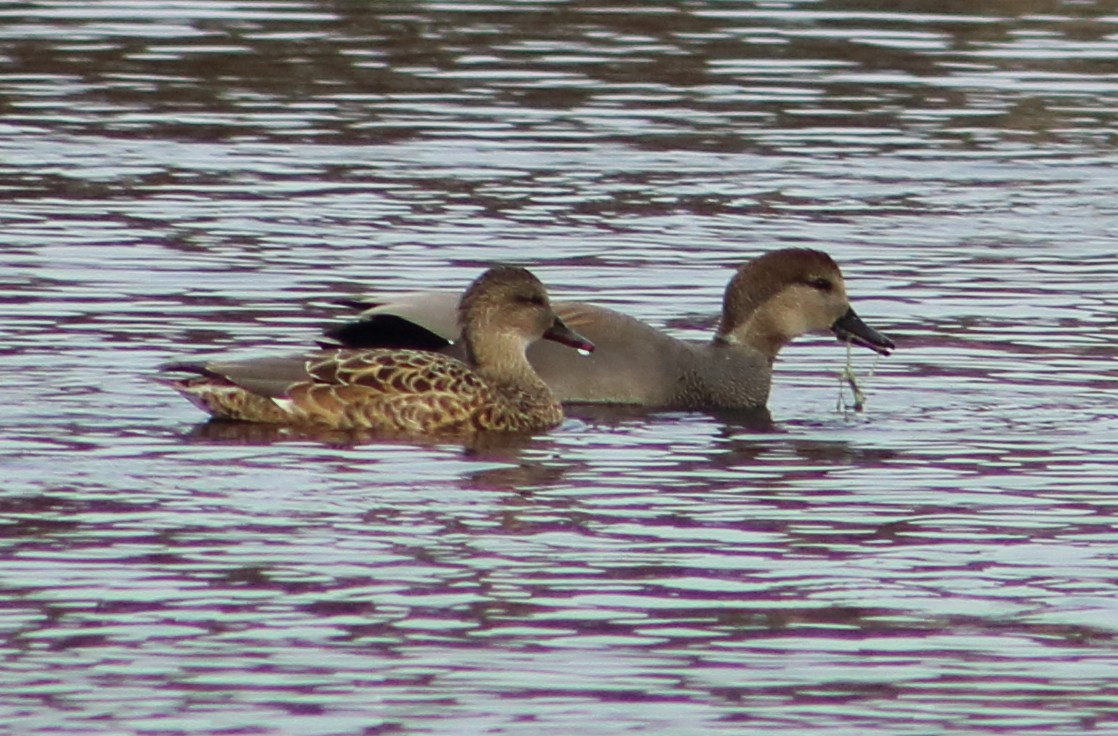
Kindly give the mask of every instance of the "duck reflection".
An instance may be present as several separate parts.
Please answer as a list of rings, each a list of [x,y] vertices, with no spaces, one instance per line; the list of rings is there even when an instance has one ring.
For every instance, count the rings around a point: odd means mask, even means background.
[[[530,433],[479,432],[459,437],[429,437],[410,435],[387,435],[383,432],[368,430],[342,430],[312,425],[272,425],[254,422],[218,419],[212,419],[196,425],[184,434],[184,439],[191,442],[254,445],[265,445],[280,442],[312,442],[332,447],[353,447],[366,444],[395,444],[400,445],[461,447],[464,455],[495,459],[513,454],[532,443],[536,436]]]

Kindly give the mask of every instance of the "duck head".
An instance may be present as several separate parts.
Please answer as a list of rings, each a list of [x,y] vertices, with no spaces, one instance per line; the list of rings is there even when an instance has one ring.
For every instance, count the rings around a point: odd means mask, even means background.
[[[498,365],[511,361],[526,363],[525,351],[530,344],[540,339],[552,340],[588,353],[593,351],[594,345],[588,340],[567,327],[552,309],[548,295],[542,283],[530,272],[523,268],[502,265],[490,268],[469,286],[459,303],[458,318],[468,357],[475,366]]]
[[[892,341],[863,322],[849,305],[843,277],[836,263],[824,252],[808,249],[784,249],[767,253],[744,264],[731,280],[725,293],[722,316],[715,338],[716,344],[749,346],[762,352],[772,361],[785,344],[805,333],[829,330],[841,341],[859,345],[887,356],[895,347]]]

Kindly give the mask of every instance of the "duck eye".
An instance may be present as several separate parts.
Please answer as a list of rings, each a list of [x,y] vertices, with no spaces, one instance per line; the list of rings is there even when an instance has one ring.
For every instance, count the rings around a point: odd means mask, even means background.
[[[545,299],[539,295],[522,295],[517,297],[517,301],[523,304],[531,306],[545,306]]]
[[[813,288],[825,293],[832,291],[833,285],[829,279],[820,277],[820,278],[811,279],[806,283]]]

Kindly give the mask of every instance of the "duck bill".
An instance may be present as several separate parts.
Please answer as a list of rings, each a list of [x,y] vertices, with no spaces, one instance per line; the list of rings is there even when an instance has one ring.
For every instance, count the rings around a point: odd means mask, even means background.
[[[543,334],[543,339],[554,341],[568,346],[587,354],[593,352],[595,348],[594,344],[587,339],[572,330],[556,315],[554,322]]]
[[[882,355],[888,355],[896,347],[892,341],[863,322],[853,309],[849,308],[846,313],[833,323],[831,328],[837,338],[841,341],[868,348]]]

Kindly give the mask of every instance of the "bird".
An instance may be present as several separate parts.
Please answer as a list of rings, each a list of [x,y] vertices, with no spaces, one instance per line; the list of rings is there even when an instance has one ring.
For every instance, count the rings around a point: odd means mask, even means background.
[[[479,432],[533,432],[554,427],[563,421],[562,407],[529,364],[524,351],[539,338],[553,340],[587,354],[594,350],[593,343],[567,327],[553,311],[544,285],[528,269],[500,264],[487,270],[465,290],[456,307],[461,357],[407,348],[335,349],[292,355],[241,360],[172,362],[162,366],[162,372],[183,374],[166,380],[170,386],[215,418],[349,430],[371,430],[393,434],[416,435],[471,434]]]
[[[564,321],[597,345],[593,355],[585,359],[546,343],[537,343],[528,350],[529,362],[563,404],[621,404],[655,408],[689,410],[750,409],[765,408],[770,393],[774,363],[780,350],[796,337],[809,332],[829,330],[840,340],[887,355],[896,348],[894,342],[863,322],[850,305],[841,271],[830,255],[816,249],[790,248],[767,252],[740,264],[725,290],[720,321],[712,338],[707,342],[684,341],[625,314],[585,302],[555,301],[553,307]],[[362,310],[356,319],[327,330],[319,342],[324,348],[411,347],[457,355],[464,349],[453,316],[458,297],[450,292],[421,291],[385,297],[374,296],[340,300],[342,304]]]

